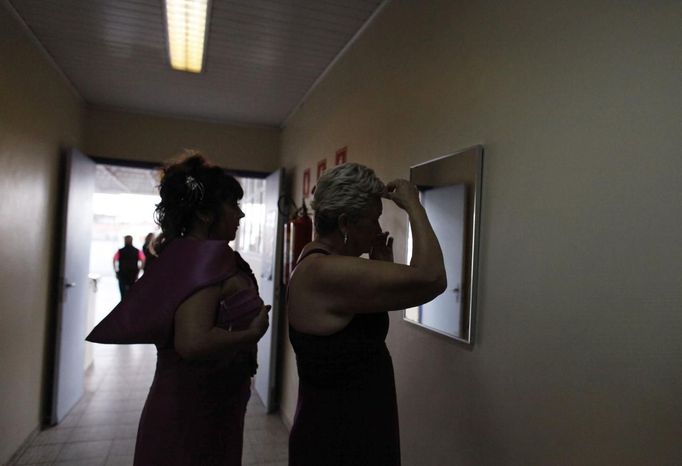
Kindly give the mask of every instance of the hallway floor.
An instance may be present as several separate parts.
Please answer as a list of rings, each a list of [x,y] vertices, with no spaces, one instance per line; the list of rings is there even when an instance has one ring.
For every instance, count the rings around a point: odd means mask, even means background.
[[[86,388],[85,395],[63,422],[58,425],[38,433],[11,465],[72,465],[95,466],[102,465],[117,466],[132,465],[138,421],[153,376],[156,359],[155,348],[151,345],[94,345],[95,362],[86,374]],[[288,432],[277,414],[268,415],[258,397],[254,393],[249,403],[245,422],[243,466],[283,466],[287,464]]]

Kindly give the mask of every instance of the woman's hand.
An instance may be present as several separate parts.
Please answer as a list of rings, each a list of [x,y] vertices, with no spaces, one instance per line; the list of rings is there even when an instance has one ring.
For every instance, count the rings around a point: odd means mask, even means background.
[[[372,247],[369,254],[370,259],[390,262],[394,262],[392,244],[393,246],[393,238],[389,236],[389,232],[383,232],[377,236],[372,244]]]
[[[386,190],[382,197],[392,200],[400,208],[407,211],[415,207],[420,206],[419,192],[416,186],[404,179],[399,179],[389,182],[386,186]]]
[[[272,306],[270,305],[265,305],[258,314],[251,322],[248,327],[247,330],[253,333],[257,342],[265,334],[269,326],[269,312]]]

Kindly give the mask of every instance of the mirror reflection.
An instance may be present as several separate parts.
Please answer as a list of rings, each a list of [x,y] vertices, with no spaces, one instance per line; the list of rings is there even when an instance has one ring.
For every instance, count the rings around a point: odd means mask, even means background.
[[[422,203],[426,210],[443,251],[448,282],[447,290],[431,302],[404,311],[404,318],[408,321],[468,344],[473,344],[473,329],[475,308],[478,235],[483,150],[481,146],[476,146],[411,167],[410,179],[419,189]],[[408,243],[408,262],[411,257],[411,231]]]

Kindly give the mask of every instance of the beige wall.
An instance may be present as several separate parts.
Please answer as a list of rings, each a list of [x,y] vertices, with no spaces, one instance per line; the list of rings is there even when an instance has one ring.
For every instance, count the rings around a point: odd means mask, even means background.
[[[393,317],[389,343],[396,365],[404,465],[620,464],[672,464],[682,456],[680,417],[682,308],[680,190],[682,98],[679,89],[682,50],[681,7],[678,2],[506,2],[423,2],[394,0],[339,63],[287,125],[282,138],[282,163],[294,173],[294,193],[298,200],[302,170],[326,156],[330,165],[336,148],[349,145],[349,160],[370,164],[386,179],[408,176],[410,165],[480,142],[486,147],[477,343],[472,352]],[[0,385],[0,462],[4,462],[39,423],[54,218],[59,146],[75,145],[94,155],[160,162],[181,147],[198,146],[216,162],[237,169],[270,171],[278,166],[279,138],[277,129],[243,128],[89,109],[81,120],[81,104],[2,7],[0,11],[0,192],[0,235],[4,273],[0,275],[0,366],[5,374]],[[292,352],[286,349],[283,410],[290,421],[294,409],[296,380]],[[405,218],[395,209],[387,208],[382,225],[393,232],[399,251],[405,248]]]
[[[477,341],[473,351],[402,321],[398,313],[393,315],[388,342],[394,358],[400,413],[403,458],[405,466],[479,465],[673,465],[682,457],[682,370],[682,300],[681,129],[682,115],[682,5],[678,2],[581,2],[397,1],[392,1],[288,123],[282,138],[283,166],[295,171],[293,191],[299,198],[302,171],[324,157],[332,164],[335,150],[347,144],[349,160],[369,164],[385,179],[409,176],[409,166],[480,142],[485,148]],[[290,423],[295,405],[297,380],[292,352],[286,347],[282,412]],[[394,209],[387,209],[382,224],[396,236],[397,257],[404,258],[406,218]]]
[[[185,147],[201,149],[213,162],[232,169],[269,172],[278,169],[280,129],[276,128],[261,128],[182,120],[86,107],[69,85],[49,63],[47,56],[39,50],[3,2],[0,7],[0,158],[2,165],[0,172],[0,235],[3,272],[0,276],[0,367],[4,373],[0,385],[0,463],[4,464],[40,424],[44,384],[46,346],[51,270],[56,245],[53,240],[57,219],[58,176],[60,148],[74,146],[89,154],[104,157],[153,162],[163,162]]]
[[[0,388],[0,463],[4,464],[40,422],[49,292],[50,267],[53,255],[52,235],[55,231],[55,211],[60,147],[79,145],[81,138],[81,105],[79,100],[34,45],[3,4],[0,8],[0,129],[0,158],[2,165],[0,172],[0,235],[2,272],[0,276],[0,367],[3,373]]]
[[[178,154],[185,148],[200,149],[212,162],[231,169],[267,172],[275,171],[279,167],[280,137],[280,130],[276,128],[237,126],[200,121],[192,121],[89,107],[86,112],[84,127],[84,144],[86,153],[101,157],[158,162],[166,161]]]

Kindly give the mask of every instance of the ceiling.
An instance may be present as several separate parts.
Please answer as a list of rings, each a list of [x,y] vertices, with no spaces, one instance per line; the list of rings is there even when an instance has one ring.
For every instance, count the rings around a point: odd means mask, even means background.
[[[137,194],[158,195],[159,175],[158,170],[147,168],[140,168],[116,165],[109,165],[97,163],[96,167],[95,186],[95,192],[100,193],[118,194],[122,193]]]
[[[282,126],[323,73],[382,5],[382,0],[215,0],[211,1],[204,70],[201,74],[178,72],[170,68],[165,39],[163,0],[8,0],[11,5],[77,92],[88,104],[130,111],[259,126]]]
[[[95,188],[95,193],[120,194],[124,193],[128,194],[159,195],[158,187],[160,183],[161,172],[160,167],[154,168],[144,168],[121,165],[120,164],[112,165],[102,162],[96,163]],[[256,183],[264,181],[256,178],[251,178],[247,176],[239,176],[233,174],[242,186],[246,192],[250,189],[256,189],[248,187]]]

